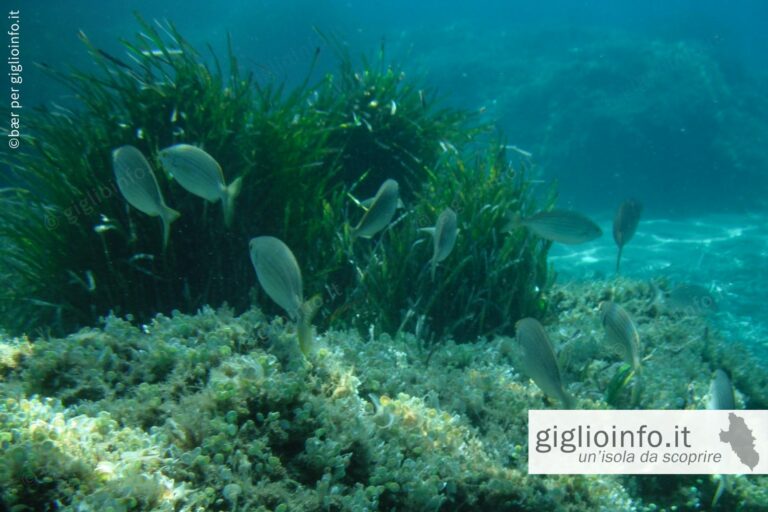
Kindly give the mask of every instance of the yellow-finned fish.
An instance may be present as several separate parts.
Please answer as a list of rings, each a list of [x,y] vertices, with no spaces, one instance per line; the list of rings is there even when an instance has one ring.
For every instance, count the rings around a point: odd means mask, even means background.
[[[613,226],[613,237],[618,248],[616,264],[616,272],[619,273],[620,267],[620,263],[624,245],[628,243],[634,235],[638,225],[642,212],[642,204],[636,200],[630,199],[622,203],[619,207],[614,217]]]
[[[447,208],[439,215],[434,227],[426,228],[420,230],[433,236],[433,256],[431,262],[431,276],[434,281],[437,264],[446,259],[453,249],[457,239],[458,232],[457,215],[451,208]]]
[[[291,319],[296,320],[303,302],[303,288],[301,272],[295,257],[286,244],[277,238],[269,236],[260,236],[252,239],[249,244],[250,257],[260,283],[269,297],[282,308],[286,311]]]
[[[602,235],[602,231],[599,226],[587,217],[580,213],[568,210],[553,209],[553,210],[539,212],[529,217],[521,219],[518,215],[513,221],[511,227],[524,226],[539,236],[548,240],[565,244],[581,244],[596,239]]]
[[[522,362],[524,371],[546,395],[558,399],[566,409],[573,407],[573,398],[565,391],[562,381],[560,371],[551,342],[540,322],[532,318],[524,318],[516,323],[517,339],[522,349]]]
[[[301,272],[295,257],[286,244],[277,238],[269,236],[260,236],[252,239],[249,244],[249,251],[259,282],[269,297],[287,312],[290,318],[297,322],[297,333],[299,346],[304,356],[308,357],[314,348],[314,330],[311,323],[313,318],[323,304],[320,295],[316,295],[305,302],[303,298],[303,288]]]
[[[233,219],[235,198],[239,195],[242,185],[242,177],[236,179],[227,186],[222,169],[216,160],[206,152],[198,147],[186,144],[176,144],[160,151],[159,159],[163,166],[180,185],[189,192],[212,202],[222,201],[225,223],[229,227]]]
[[[639,335],[634,323],[628,313],[620,306],[610,301],[606,301],[600,304],[601,320],[606,333],[606,339],[618,354],[637,371],[640,369],[640,354]]]
[[[127,144],[112,151],[113,168],[118,187],[122,194],[130,205],[149,216],[160,216],[163,226],[163,248],[167,247],[171,223],[179,217],[180,213],[166,205],[151,166],[140,150]]]
[[[393,217],[398,206],[399,192],[399,186],[396,180],[391,179],[387,179],[379,188],[370,206],[356,227],[352,231],[353,236],[357,237],[370,238],[387,226]]]
[[[706,408],[713,410],[735,410],[736,406],[733,387],[730,379],[727,373],[721,369],[717,369],[710,385],[710,398]],[[711,506],[714,509],[722,494],[728,490],[730,486],[729,476],[721,474],[714,477],[718,479],[718,485],[712,499]]]

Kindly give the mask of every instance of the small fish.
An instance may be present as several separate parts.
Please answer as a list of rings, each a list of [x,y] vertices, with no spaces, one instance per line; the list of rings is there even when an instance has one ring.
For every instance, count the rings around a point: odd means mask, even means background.
[[[565,244],[581,244],[595,239],[603,235],[600,227],[587,217],[574,211],[553,209],[555,210],[539,212],[525,219],[520,219],[519,215],[513,220],[511,228],[520,225],[525,226],[539,236],[548,240]]]
[[[303,289],[301,272],[294,255],[285,243],[275,237],[267,236],[252,238],[249,243],[250,256],[260,284],[271,299],[286,311],[291,319],[297,320],[303,303]]]
[[[522,362],[524,371],[537,385],[544,393],[561,401],[565,408],[573,408],[573,399],[564,389],[561,378],[560,371],[551,342],[542,325],[536,320],[532,318],[524,318],[516,323],[517,338],[522,350]]]
[[[623,202],[618,208],[614,217],[613,226],[613,237],[618,247],[618,253],[616,263],[616,273],[619,273],[621,259],[623,248],[631,239],[634,235],[638,225],[642,212],[642,204],[634,199],[630,199]]]
[[[353,236],[358,237],[370,238],[388,225],[394,215],[398,205],[399,193],[399,185],[394,179],[387,179],[379,188],[369,208],[364,215],[357,226],[353,230]]]
[[[303,298],[303,289],[301,272],[294,255],[285,243],[275,237],[267,236],[253,238],[249,244],[249,249],[251,260],[257,275],[259,282],[271,299],[286,311],[291,319],[297,322],[297,335],[300,348],[305,357],[309,357],[314,347],[314,331],[311,322],[323,303],[320,294],[314,296],[305,302]]]
[[[609,301],[600,304],[601,317],[601,321],[606,333],[606,340],[614,349],[627,363],[631,364],[634,371],[639,371],[640,365],[639,335],[633,321],[628,313],[621,306]]]
[[[710,385],[710,399],[707,406],[708,409],[717,410],[731,410],[736,409],[733,386],[727,373],[721,369],[717,369]]]
[[[710,385],[710,398],[707,405],[707,409],[714,410],[731,410],[736,409],[733,386],[727,373],[721,369],[717,369]],[[712,500],[711,505],[713,510],[723,493],[729,489],[730,483],[727,475],[718,475],[718,485]]]
[[[170,208],[166,205],[151,167],[149,163],[139,149],[129,145],[115,149],[112,153],[113,167],[118,187],[124,197],[133,207],[150,216],[159,216],[163,224],[163,248],[167,247],[171,223],[179,217],[180,213]]]
[[[704,315],[718,311],[718,307],[714,298],[706,288],[695,284],[680,284],[673,289],[665,300],[665,304],[671,309],[677,311],[682,311],[692,315]]]
[[[423,228],[420,230],[432,235],[434,244],[433,256],[431,262],[431,275],[434,281],[437,264],[446,259],[451,252],[456,242],[458,232],[457,219],[456,213],[450,208],[447,208],[439,214],[435,227]]]
[[[235,198],[239,195],[242,185],[242,177],[235,179],[231,184],[226,185],[222,169],[213,157],[200,148],[186,144],[177,144],[161,150],[158,157],[163,166],[184,189],[211,202],[222,200],[225,224],[230,227],[233,218]]]

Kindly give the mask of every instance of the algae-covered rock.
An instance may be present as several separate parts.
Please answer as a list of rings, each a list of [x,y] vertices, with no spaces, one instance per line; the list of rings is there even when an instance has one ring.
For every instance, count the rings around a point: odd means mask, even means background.
[[[205,309],[197,315],[160,316],[140,327],[110,316],[101,328],[84,330],[69,337],[33,340],[0,384],[0,394],[18,396],[0,401],[0,484],[4,507],[26,504],[43,509],[57,502],[75,511],[113,506],[117,510],[298,510],[338,509],[453,510],[457,508],[572,511],[595,510],[657,510],[661,501],[682,511],[710,501],[718,483],[707,477],[536,476],[527,474],[527,410],[554,406],[517,368],[514,340],[502,337],[469,343],[430,345],[406,331],[395,337],[371,331],[367,337],[345,330],[330,330],[319,337],[317,351],[307,360],[298,349],[293,324],[268,319],[256,309],[235,317],[230,310]],[[609,408],[604,391],[620,358],[603,346],[597,308],[601,299],[619,301],[634,316],[645,351],[642,408],[703,408],[707,400],[711,362],[702,356],[701,320],[676,313],[649,316],[654,286],[623,280],[555,288],[548,298],[559,318],[545,323],[560,358],[568,390],[581,408]],[[738,477],[719,503],[757,508],[766,491],[763,477]],[[738,384],[749,363],[731,367],[739,406],[754,399]],[[76,392],[80,376],[98,395]],[[713,329],[706,343],[726,347]],[[66,368],[79,378],[64,378]]]

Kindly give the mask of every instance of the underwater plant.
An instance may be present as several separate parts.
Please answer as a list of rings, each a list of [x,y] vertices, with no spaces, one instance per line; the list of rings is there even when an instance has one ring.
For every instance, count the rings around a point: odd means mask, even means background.
[[[526,316],[540,317],[547,310],[541,294],[552,277],[545,258],[552,242],[534,237],[525,230],[506,231],[510,216],[520,212],[527,215],[539,208],[524,170],[517,170],[510,165],[503,144],[489,144],[492,148],[481,154],[463,156],[446,153],[446,158],[433,170],[414,202],[405,201],[406,211],[395,218],[388,228],[371,240],[352,242],[352,230],[344,230],[341,245],[349,248],[349,259],[355,267],[355,281],[331,317],[354,308],[353,324],[364,331],[372,325],[391,334],[403,331],[415,332],[419,338],[435,340],[448,336],[467,341],[511,328],[515,321]],[[425,229],[435,225],[440,213],[448,207],[455,213],[458,233],[450,252],[432,273],[435,262],[434,239]],[[541,202],[546,208],[552,205],[555,195],[551,194]]]
[[[383,173],[401,182],[412,196],[441,157],[440,140],[459,147],[480,132],[465,111],[438,108],[433,95],[383,58],[356,66],[337,44],[340,71],[309,85],[314,62],[308,62],[307,80],[289,92],[279,83],[262,84],[243,74],[230,48],[225,66],[214,56],[205,60],[169,23],[149,23],[139,18],[141,33],[124,43],[125,57],[106,54],[81,33],[80,37],[97,71],[47,71],[69,88],[76,100],[72,107],[44,106],[27,117],[28,132],[23,141],[24,150],[0,157],[11,169],[10,186],[0,191],[0,323],[18,332],[44,326],[63,333],[91,323],[111,311],[144,322],[159,312],[193,311],[206,304],[228,304],[243,311],[261,292],[256,285],[247,250],[248,239],[265,234],[284,240],[302,261],[308,288],[320,290],[330,285],[343,294],[352,272],[344,268],[346,253],[336,240],[349,215],[348,192],[363,194]],[[181,214],[167,229],[167,249],[156,219],[132,208],[118,189],[111,159],[112,151],[130,144],[143,154],[156,175],[157,188],[167,207]],[[181,148],[211,157],[186,163],[203,168],[227,194],[216,195],[195,185],[169,158]],[[207,204],[222,198],[223,212]],[[260,301],[270,313],[280,311],[266,301]],[[227,202],[237,196],[237,205]]]
[[[16,186],[3,191],[0,219],[0,237],[4,239],[0,260],[9,271],[0,300],[4,324],[19,330],[45,325],[61,331],[91,323],[111,310],[145,319],[159,311],[194,308],[208,302],[238,301],[238,297],[225,292],[236,286],[238,274],[245,274],[247,259],[240,263],[229,255],[234,253],[233,233],[226,232],[215,217],[153,165],[159,189],[167,204],[183,213],[171,226],[168,250],[163,253],[163,236],[152,218],[131,210],[118,190],[111,160],[112,150],[127,145],[135,146],[154,165],[157,149],[181,140],[193,140],[214,154],[226,169],[249,170],[245,153],[226,149],[245,146],[253,96],[251,79],[240,77],[235,59],[230,57],[230,74],[224,74],[217,61],[214,69],[201,65],[197,52],[169,25],[154,26],[139,20],[143,33],[133,42],[124,42],[128,63],[99,50],[81,33],[81,37],[98,71],[65,73],[49,69],[52,76],[62,81],[74,94],[78,104],[72,109],[43,107],[28,117],[29,131],[24,140],[24,150],[2,157],[13,171],[9,181]],[[197,270],[205,264],[210,270]]]

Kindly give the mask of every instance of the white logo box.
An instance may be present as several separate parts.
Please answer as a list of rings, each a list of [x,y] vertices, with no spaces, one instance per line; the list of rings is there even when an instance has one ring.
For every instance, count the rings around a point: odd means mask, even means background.
[[[530,474],[768,474],[768,410],[529,410],[528,469]]]

